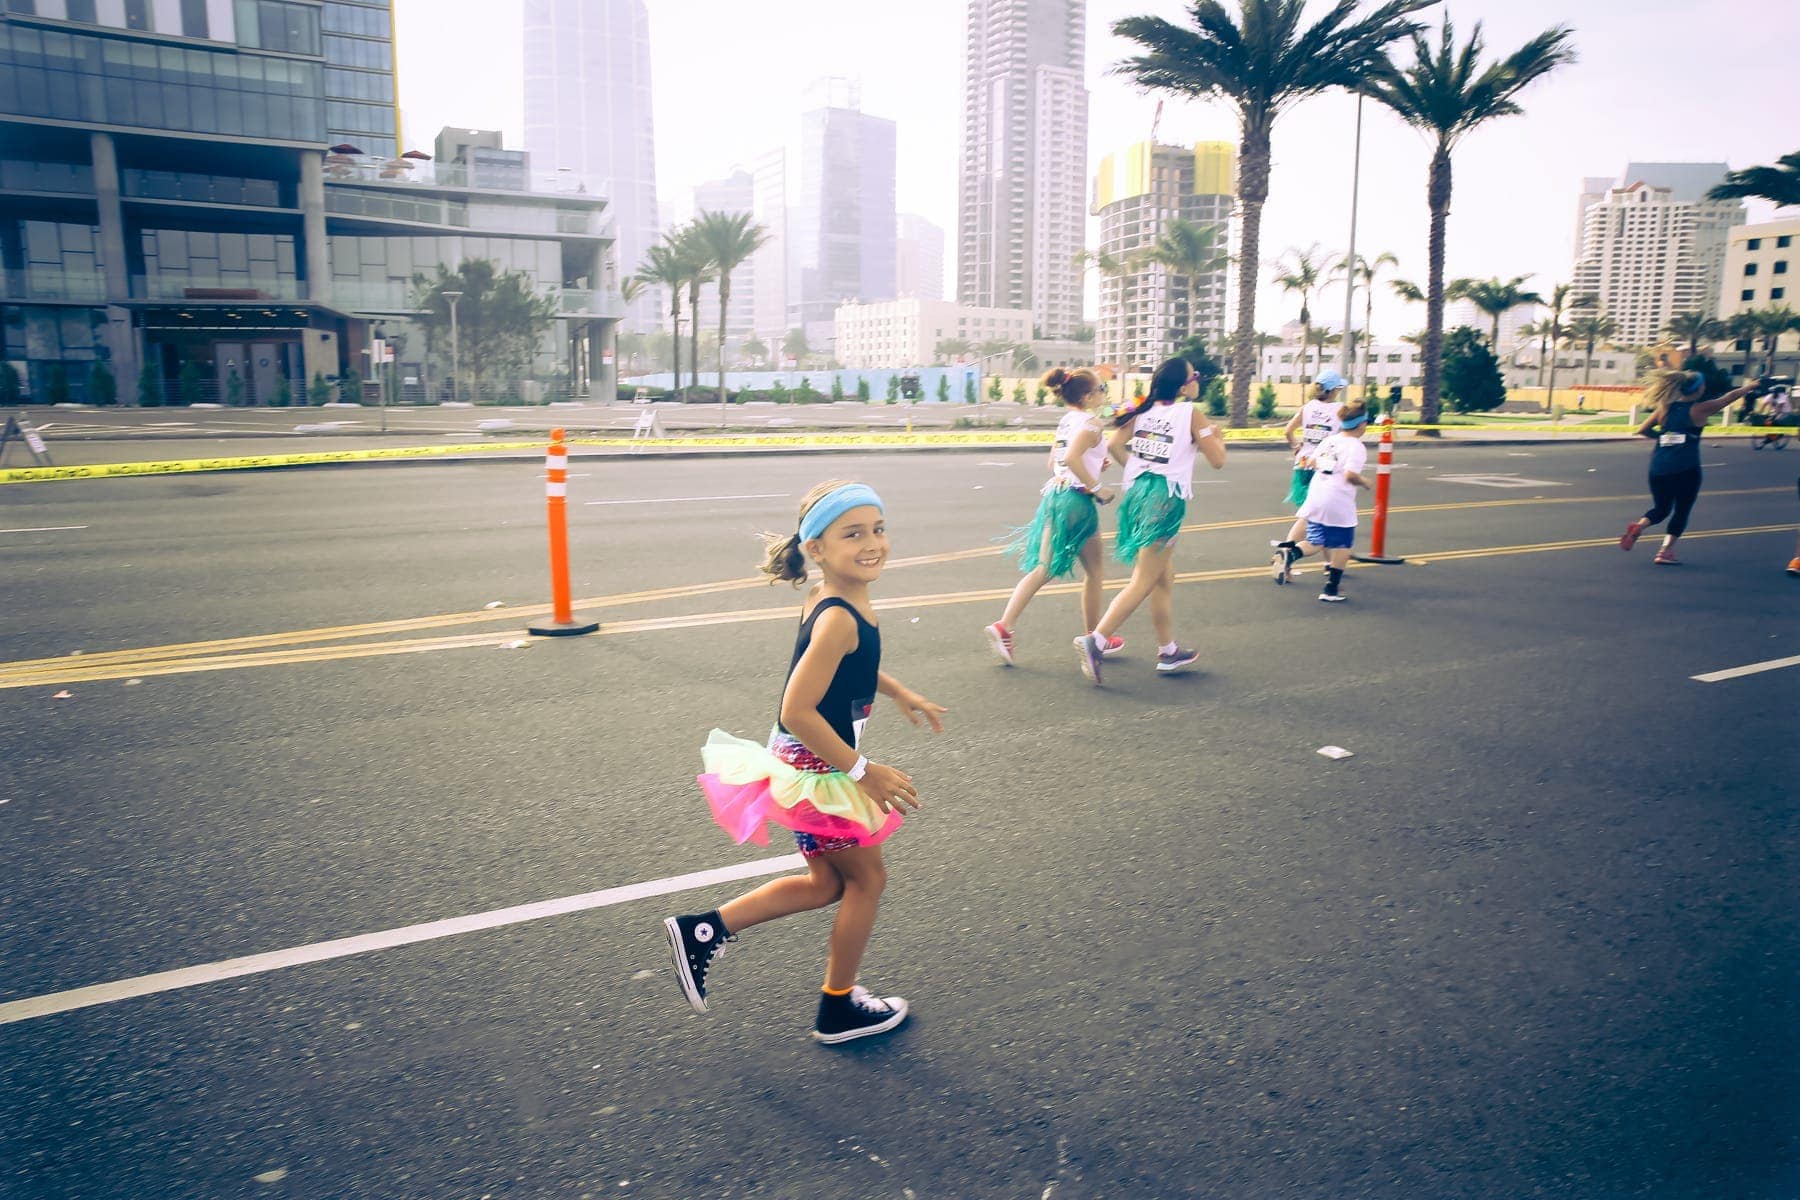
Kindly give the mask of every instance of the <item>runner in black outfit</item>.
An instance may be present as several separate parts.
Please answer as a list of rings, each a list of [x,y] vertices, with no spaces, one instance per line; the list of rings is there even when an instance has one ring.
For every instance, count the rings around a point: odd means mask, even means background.
[[[1710,400],[1701,400],[1705,387],[1704,376],[1696,372],[1665,371],[1656,373],[1644,394],[1653,411],[1635,432],[1656,441],[1649,471],[1649,481],[1653,505],[1642,517],[1630,523],[1620,539],[1621,549],[1629,551],[1647,528],[1668,519],[1668,530],[1654,560],[1656,565],[1680,565],[1673,549],[1684,532],[1702,483],[1700,441],[1706,420],[1753,390],[1743,387]]]

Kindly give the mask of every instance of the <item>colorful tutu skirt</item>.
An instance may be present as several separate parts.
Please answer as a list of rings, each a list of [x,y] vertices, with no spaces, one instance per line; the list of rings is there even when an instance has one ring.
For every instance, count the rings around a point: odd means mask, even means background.
[[[884,813],[849,776],[826,765],[791,736],[775,731],[767,748],[715,728],[702,749],[704,771],[697,779],[717,822],[737,843],[769,844],[767,824],[772,822],[793,831],[803,851],[810,853],[883,843],[904,821],[897,811]]]
[[[1128,565],[1133,564],[1142,549],[1171,541],[1179,534],[1186,513],[1187,501],[1177,493],[1175,483],[1165,477],[1146,472],[1134,480],[1121,504],[1115,554],[1118,560]]]
[[[1016,556],[1023,571],[1029,572],[1042,565],[1053,578],[1071,577],[1083,546],[1099,531],[1098,505],[1093,496],[1085,491],[1053,481],[1045,490],[1032,522],[1022,529],[1014,530],[1007,539],[1005,551],[1009,556]],[[1049,535],[1049,559],[1045,562],[1043,555],[1046,531]]]

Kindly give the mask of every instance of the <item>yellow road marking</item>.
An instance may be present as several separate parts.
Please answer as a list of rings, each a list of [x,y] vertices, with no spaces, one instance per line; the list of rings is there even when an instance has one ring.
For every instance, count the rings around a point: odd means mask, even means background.
[[[0,690],[266,666],[337,661],[368,657],[484,647],[527,636],[522,630],[331,647],[309,647],[269,653],[178,658],[111,665],[56,659],[72,670],[0,676]],[[595,636],[609,636],[796,619],[795,606],[786,605],[606,623]],[[1478,547],[1419,554],[1410,559],[1417,564],[1603,547],[1616,544],[1617,538],[1606,537],[1494,547]],[[898,597],[875,603],[879,611],[897,611],[1002,600],[1010,596],[1012,588],[991,588]],[[1201,583],[1265,577],[1268,567],[1259,565],[1177,573],[1176,583]],[[1790,523],[1688,533],[1684,537],[1694,539],[1790,532]],[[1048,585],[1040,594],[1069,594],[1081,589],[1079,582]],[[1122,588],[1126,579],[1106,580],[1106,588]]]

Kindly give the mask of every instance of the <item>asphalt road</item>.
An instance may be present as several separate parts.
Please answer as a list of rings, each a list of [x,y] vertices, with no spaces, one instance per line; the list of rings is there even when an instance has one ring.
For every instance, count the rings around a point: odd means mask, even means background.
[[[1715,446],[1682,568],[1661,570],[1610,542],[1644,502],[1641,445],[1406,448],[1390,545],[1409,565],[1352,572],[1345,606],[1318,605],[1309,585],[1276,590],[1259,570],[1282,523],[1280,457],[1243,454],[1199,489],[1178,559],[1177,622],[1204,669],[1156,678],[1143,614],[1099,691],[1075,671],[1073,596],[1044,594],[1024,621],[1017,669],[994,663],[979,637],[1016,577],[990,540],[1031,514],[1041,453],[578,463],[570,486],[576,591],[600,636],[512,645],[545,595],[540,472],[526,464],[135,479],[0,487],[0,1112],[0,1196],[12,1197],[1225,1197],[1800,1197],[1800,899],[1793,749],[1800,666],[1704,684],[1691,676],[1797,655],[1793,456]],[[828,1051],[808,1039],[828,917],[817,913],[749,931],[716,969],[711,1014],[691,1015],[672,982],[659,917],[719,904],[746,884],[722,884],[23,1019],[6,1006],[92,985],[774,857],[788,847],[736,847],[712,825],[691,781],[706,730],[766,731],[791,643],[794,596],[753,583],[757,530],[789,526],[799,494],[824,474],[867,478],[887,496],[896,558],[880,583],[887,668],[953,711],[939,739],[879,712],[868,747],[916,775],[928,808],[891,842],[891,880],[864,981],[909,996],[916,1016],[895,1036]]]

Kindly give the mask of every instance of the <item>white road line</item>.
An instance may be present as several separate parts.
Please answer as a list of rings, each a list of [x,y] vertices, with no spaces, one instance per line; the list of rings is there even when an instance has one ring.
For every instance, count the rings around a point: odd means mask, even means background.
[[[591,506],[628,505],[685,502],[731,501],[780,498],[789,498],[787,493],[766,494],[725,495],[617,500],[589,501],[584,503]]]
[[[184,968],[109,983],[83,987],[0,1004],[0,1026],[98,1005],[432,940],[635,901],[804,867],[805,859],[797,853],[539,902]]]
[[[1710,683],[1720,682],[1755,674],[1800,665],[1800,656],[1792,656],[1719,671],[1696,675],[1691,677],[1695,681]]]
[[[30,533],[86,530],[90,526],[81,526],[53,527],[43,527],[8,529],[0,529],[0,534]]]

